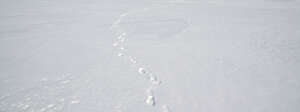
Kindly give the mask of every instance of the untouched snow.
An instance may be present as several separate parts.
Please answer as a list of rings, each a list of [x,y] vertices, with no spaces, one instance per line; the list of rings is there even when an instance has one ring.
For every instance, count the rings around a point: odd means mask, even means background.
[[[267,0],[263,1],[255,0],[251,1],[225,0],[202,1],[192,0],[151,0],[130,1],[120,0],[115,1],[105,0],[14,0],[0,0],[0,112],[296,112],[300,111],[300,25],[300,2],[296,0]]]

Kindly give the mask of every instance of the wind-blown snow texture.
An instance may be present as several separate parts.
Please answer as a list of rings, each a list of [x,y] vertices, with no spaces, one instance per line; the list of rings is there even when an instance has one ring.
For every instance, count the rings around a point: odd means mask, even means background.
[[[181,0],[118,0],[114,1],[104,0],[0,0],[0,112],[296,112],[300,111],[300,17],[300,2],[296,0],[267,0],[263,1],[253,0],[215,0],[211,1]]]

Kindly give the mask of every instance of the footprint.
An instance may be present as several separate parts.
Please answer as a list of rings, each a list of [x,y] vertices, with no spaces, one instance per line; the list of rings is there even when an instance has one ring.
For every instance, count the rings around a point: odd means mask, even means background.
[[[147,96],[146,103],[147,104],[153,106],[155,106],[155,100],[154,96],[150,95],[151,96]]]

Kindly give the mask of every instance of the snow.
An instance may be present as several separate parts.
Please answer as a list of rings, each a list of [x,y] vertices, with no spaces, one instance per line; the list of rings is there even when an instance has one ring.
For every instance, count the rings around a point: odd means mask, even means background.
[[[72,0],[51,1],[45,0],[39,1],[29,0],[1,0],[0,6],[0,112],[202,112],[254,112],[298,112],[300,103],[300,59],[300,2],[296,0],[241,0],[218,0],[208,1],[186,0],[139,0],[126,1],[122,0],[111,1],[107,0]]]

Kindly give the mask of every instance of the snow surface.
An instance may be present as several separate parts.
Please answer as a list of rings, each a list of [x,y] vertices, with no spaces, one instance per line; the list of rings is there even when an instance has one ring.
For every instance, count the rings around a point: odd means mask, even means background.
[[[218,0],[204,1],[188,0],[69,0],[0,0],[0,112],[300,112],[300,105],[300,1],[296,0]]]

